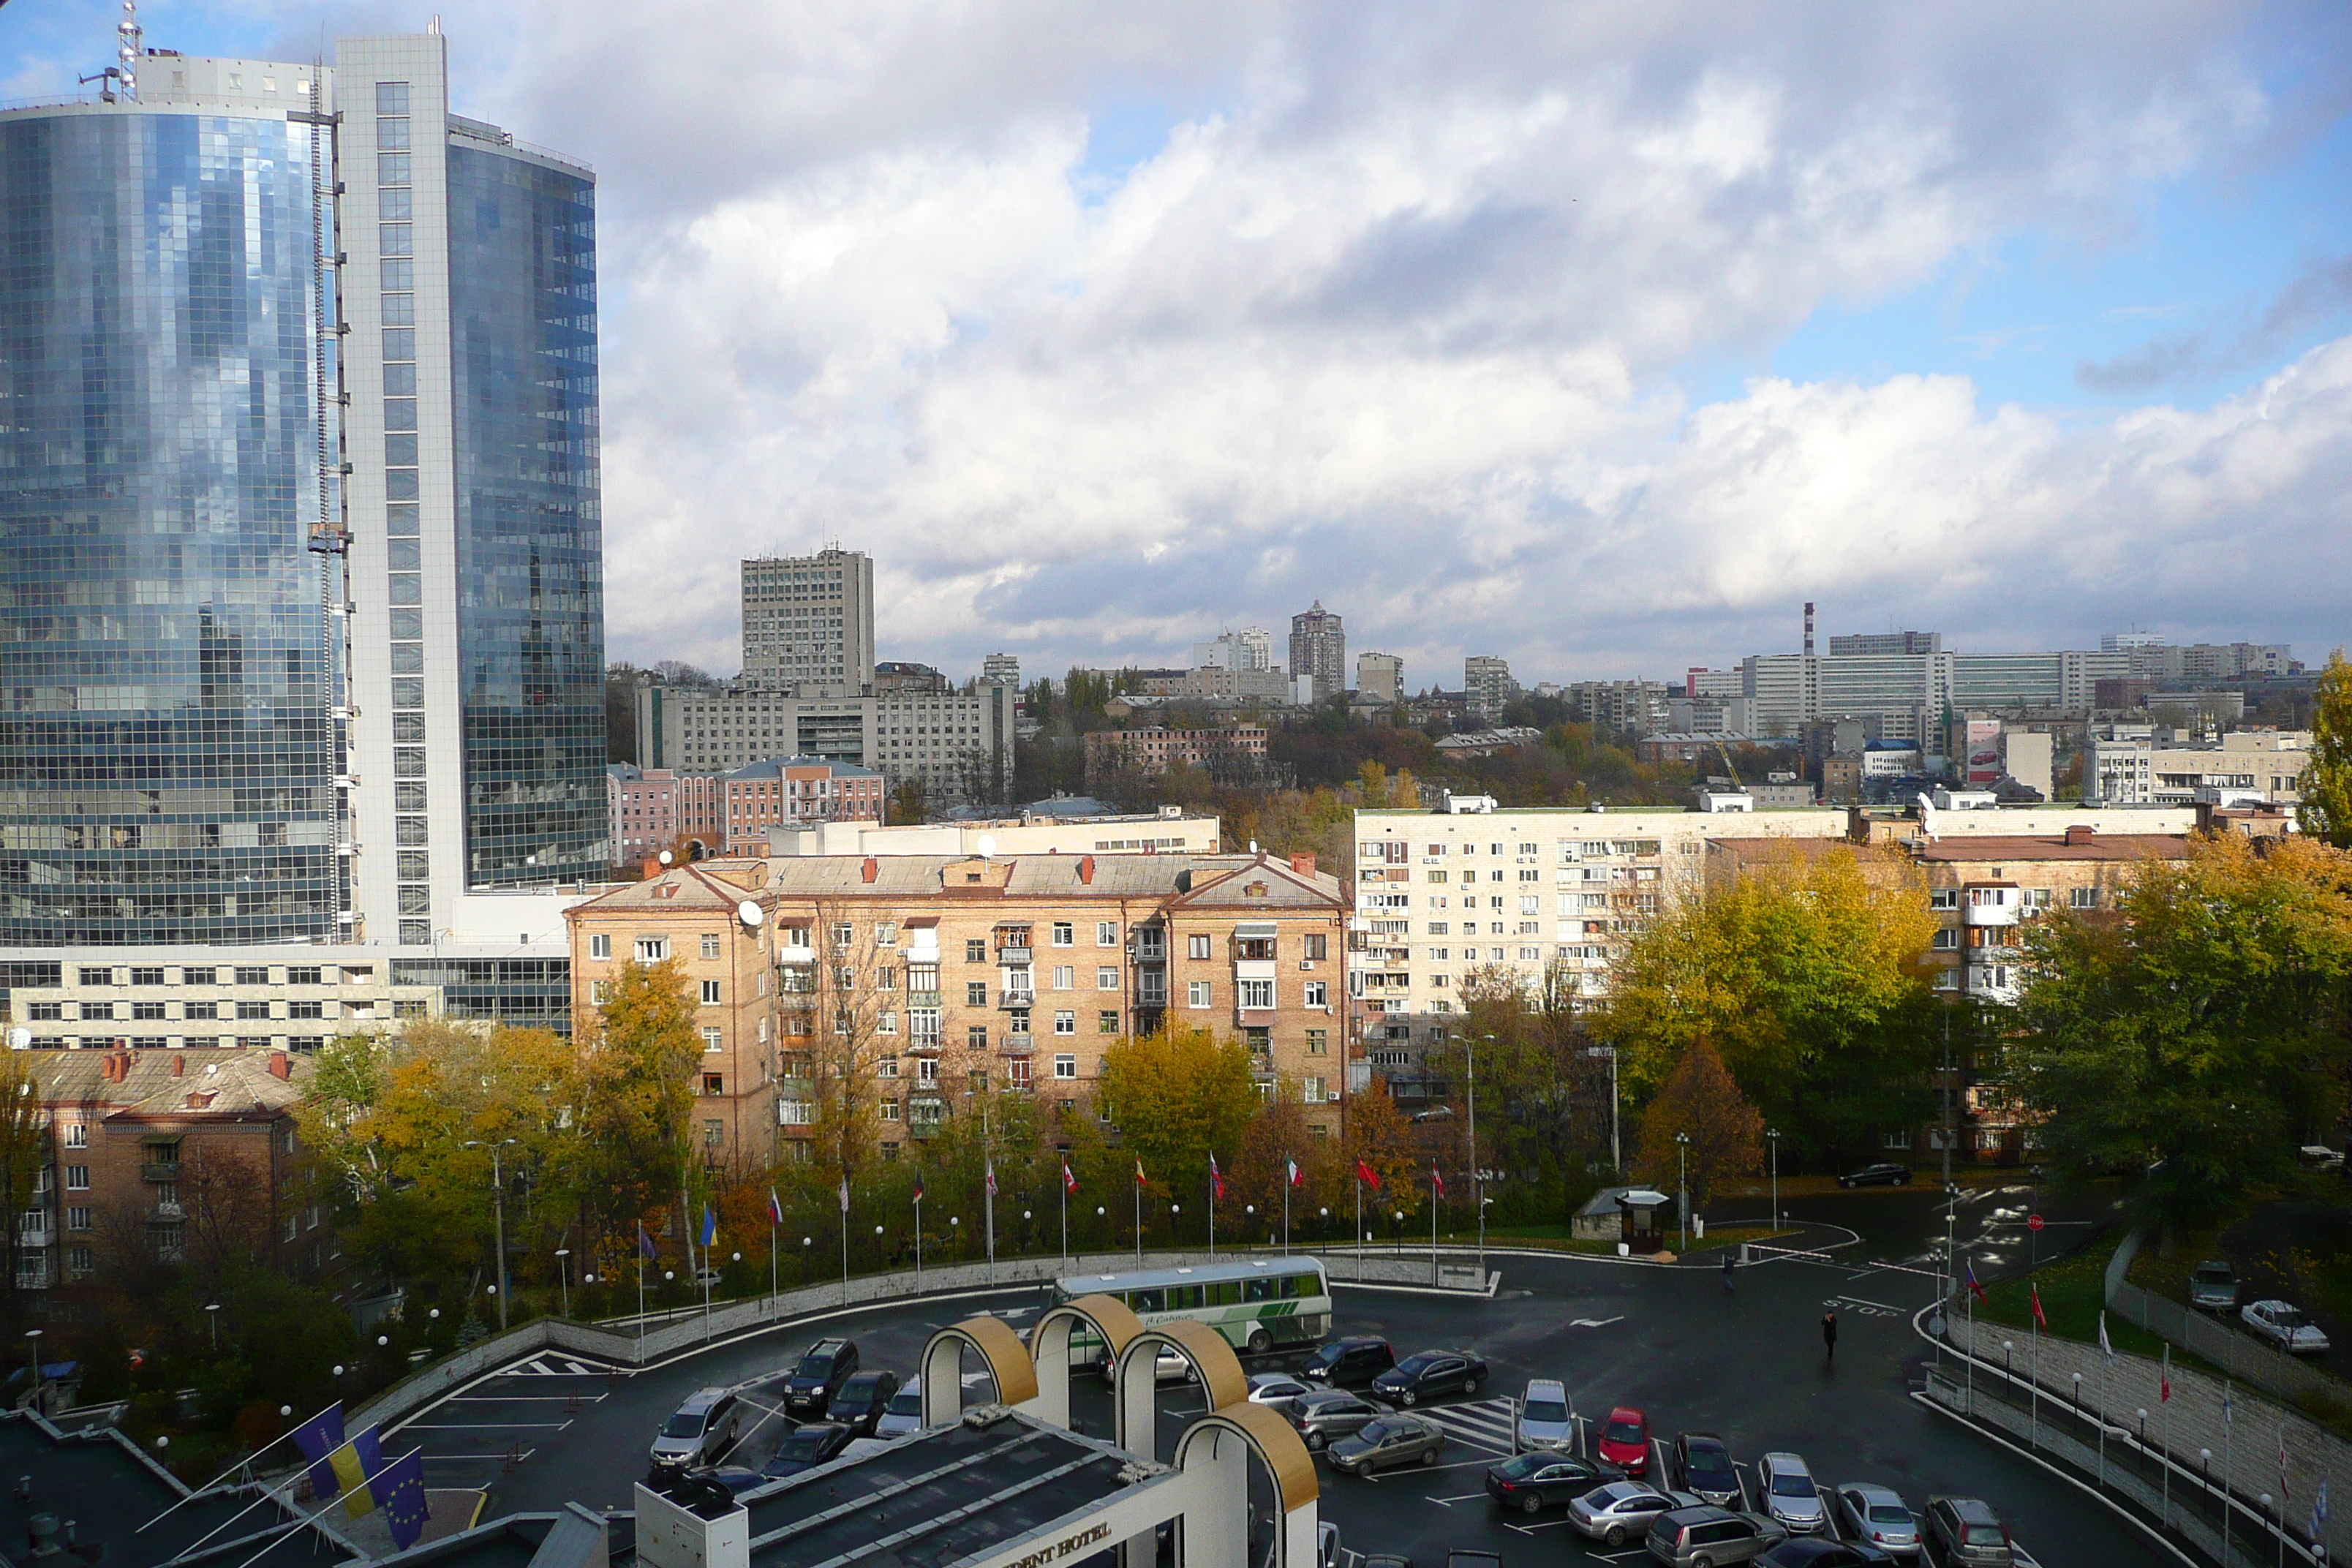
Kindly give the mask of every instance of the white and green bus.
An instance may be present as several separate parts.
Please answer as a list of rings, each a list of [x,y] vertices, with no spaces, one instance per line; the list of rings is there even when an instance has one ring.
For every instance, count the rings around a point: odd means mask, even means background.
[[[1106,1295],[1124,1302],[1147,1328],[1183,1318],[1210,1325],[1238,1349],[1258,1352],[1317,1344],[1329,1333],[1333,1306],[1321,1261],[1303,1256],[1265,1258],[1136,1272],[1064,1277],[1055,1282],[1050,1300],[1056,1305],[1089,1295]],[[1082,1363],[1101,1354],[1100,1340],[1081,1328],[1071,1338],[1073,1356]]]

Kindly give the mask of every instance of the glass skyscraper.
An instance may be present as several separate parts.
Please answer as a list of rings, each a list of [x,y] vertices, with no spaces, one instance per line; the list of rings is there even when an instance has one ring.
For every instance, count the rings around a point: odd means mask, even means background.
[[[447,110],[446,40],[431,36],[341,39],[333,69],[153,53],[141,62],[137,96],[0,112],[0,948],[261,943],[438,944],[467,889],[575,882],[606,866],[593,174]]]

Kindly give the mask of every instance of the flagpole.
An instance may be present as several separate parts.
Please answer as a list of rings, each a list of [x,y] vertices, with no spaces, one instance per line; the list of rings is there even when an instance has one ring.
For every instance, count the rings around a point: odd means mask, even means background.
[[[777,1238],[778,1224],[772,1205],[771,1245],[772,1285],[771,1315],[774,1314],[780,1300],[780,1287]],[[772,1190],[772,1204],[774,1197]]]
[[[1136,1258],[1139,1268],[1142,1261],[1140,1218],[1140,1200],[1142,1186],[1139,1167],[1139,1177],[1134,1185],[1135,1241]]]
[[[1355,1248],[1357,1256],[1358,1270],[1357,1279],[1360,1283],[1362,1279],[1362,1246],[1363,1235],[1361,1220],[1363,1186],[1361,1177],[1360,1173],[1355,1179]]]
[[[915,1250],[917,1283],[918,1292],[921,1290],[922,1272],[922,1224],[921,1214],[923,1195],[919,1176],[918,1176],[913,1203],[915,1220]]]
[[[1432,1172],[1433,1181],[1431,1211],[1432,1222],[1432,1285],[1434,1289],[1438,1283],[1437,1273],[1438,1218],[1439,1193],[1435,1184],[1438,1180],[1436,1167],[1433,1163]]]
[[[341,1403],[337,1400],[305,1420],[260,1447],[199,1489],[187,1494],[136,1529],[133,1535],[141,1533],[189,1501],[207,1491],[240,1470],[248,1469],[254,1460],[278,1443],[286,1441],[296,1432],[307,1426],[327,1410]]]
[[[843,1275],[843,1305],[847,1306],[849,1299],[849,1265],[848,1244],[849,1194],[845,1170],[840,1189],[840,1215],[839,1219]]]
[[[995,1241],[993,1226],[993,1198],[996,1194],[992,1163],[987,1166],[984,1188],[984,1211],[989,1283],[993,1286],[995,1268]]]
[[[1968,1294],[1965,1304],[1968,1315],[1968,1355],[1966,1359],[1966,1395],[1964,1408],[1969,1415],[1973,1417],[1973,1365],[1978,1349],[1973,1331],[1973,1305],[1975,1294],[1973,1287]],[[1969,1270],[1969,1276],[1972,1283],[1974,1279],[1971,1258]]]
[[[645,1282],[646,1250],[647,1240],[641,1217],[637,1224],[638,1235],[635,1247],[638,1277],[637,1290],[639,1310],[637,1316],[638,1336],[638,1363],[641,1367],[644,1362],[645,1318]]]
[[[1069,1254],[1067,1230],[1067,1200],[1069,1183],[1066,1158],[1063,1163],[1063,1178],[1059,1184],[1062,1260],[1066,1273],[1069,1266]]]
[[[1217,1192],[1217,1183],[1213,1159],[1212,1155],[1212,1178],[1209,1190],[1208,1240],[1209,1256],[1213,1261],[1215,1257],[1214,1224]]]
[[[2166,1529],[2170,1529],[2169,1499],[2169,1480],[2171,1467],[2169,1449],[2169,1359],[2170,1345],[2168,1342],[2163,1346],[2163,1361],[2160,1373],[2159,1404],[2162,1420],[2163,1479],[2161,1521]]]
[[[2222,1507],[2223,1545],[2221,1560],[2226,1564],[2230,1558],[2232,1502],[2231,1476],[2231,1447],[2233,1436],[2232,1405],[2231,1396],[2231,1381],[2226,1373],[2222,1407],[2224,1417],[2224,1477],[2221,1502]]]
[[[2030,1449],[2038,1447],[2038,1397],[2039,1394],[2038,1363],[2039,1326],[2037,1318],[2030,1318],[2029,1327],[2032,1331],[2030,1345],[2031,1357],[2029,1376],[2031,1384],[2029,1445]]]

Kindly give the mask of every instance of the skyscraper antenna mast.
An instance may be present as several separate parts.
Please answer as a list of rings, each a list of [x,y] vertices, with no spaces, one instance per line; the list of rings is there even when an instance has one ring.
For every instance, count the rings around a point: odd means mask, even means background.
[[[122,18],[118,26],[119,57],[117,74],[120,95],[126,101],[136,101],[139,96],[137,81],[138,67],[142,52],[142,31],[137,17],[136,0],[122,0]]]

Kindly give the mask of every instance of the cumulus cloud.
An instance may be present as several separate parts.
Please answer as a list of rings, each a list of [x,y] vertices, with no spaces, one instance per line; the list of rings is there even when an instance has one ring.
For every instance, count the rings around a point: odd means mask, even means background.
[[[614,655],[734,667],[736,558],[839,540],[877,557],[884,653],[968,670],[998,647],[1047,669],[1073,660],[1163,659],[1222,624],[1282,623],[1315,595],[1347,616],[1353,643],[1403,652],[1412,681],[1456,680],[1464,651],[1507,653],[1528,677],[1625,673],[1776,646],[1804,596],[2032,645],[2087,636],[2087,617],[2207,616],[2249,631],[2336,612],[2209,554],[2230,537],[2338,551],[2346,421],[2338,351],[2313,357],[2223,409],[2149,410],[2086,428],[2049,411],[1982,407],[1966,380],[1899,375],[1870,386],[1755,381],[1735,398],[1693,405],[1686,366],[1759,354],[1825,303],[1877,300],[2028,227],[2093,248],[2130,235],[2148,184],[2262,153],[2281,115],[2249,40],[2265,36],[2259,9],[2189,0],[1948,7],[1407,5],[1399,0],[1200,0],[1177,6],[811,0],[791,6],[448,4],[462,107],[592,158],[601,170],[609,631]],[[1139,148],[1105,145],[1138,123],[1168,128]]]

